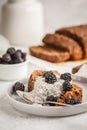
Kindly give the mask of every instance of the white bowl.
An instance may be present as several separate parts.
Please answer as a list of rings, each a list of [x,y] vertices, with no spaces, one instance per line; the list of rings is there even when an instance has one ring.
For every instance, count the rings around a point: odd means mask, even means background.
[[[17,80],[26,78],[28,74],[28,58],[25,62],[16,64],[0,64],[0,80],[5,80],[9,81],[13,80]]]

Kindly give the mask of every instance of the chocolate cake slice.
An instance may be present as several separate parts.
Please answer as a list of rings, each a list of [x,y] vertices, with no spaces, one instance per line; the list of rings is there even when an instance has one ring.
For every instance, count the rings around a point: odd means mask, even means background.
[[[72,61],[73,60],[78,60],[82,59],[83,54],[82,49],[78,44],[77,41],[74,40],[64,35],[56,34],[48,34],[43,38],[42,42],[43,41],[45,45],[50,45],[54,46],[58,48],[61,47],[67,49],[70,53]]]
[[[83,57],[86,58],[87,58],[87,25],[78,25],[80,26],[75,26],[62,28],[56,31],[57,34],[65,35],[66,36],[73,39],[74,40],[80,45],[83,51]]]
[[[56,49],[52,47],[45,45],[43,46],[33,46],[29,48],[31,55],[32,55],[41,59],[56,63],[58,62],[62,62],[67,61],[70,57],[70,53],[67,51],[63,50],[63,51],[60,49]]]

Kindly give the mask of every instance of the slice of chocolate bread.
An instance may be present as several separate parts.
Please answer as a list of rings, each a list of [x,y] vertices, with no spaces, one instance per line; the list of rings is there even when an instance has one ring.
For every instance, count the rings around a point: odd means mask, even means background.
[[[67,51],[63,51],[59,49],[55,49],[49,46],[44,46],[46,45],[42,46],[33,46],[29,48],[31,55],[32,55],[39,58],[52,62],[54,62],[54,63],[67,61],[70,57],[70,53]]]
[[[66,36],[73,39],[82,47],[83,53],[83,57],[86,58],[87,58],[87,25],[78,25],[80,26],[75,26],[62,28],[56,31],[57,34],[65,35]]]
[[[58,47],[62,47],[66,49],[70,52],[71,58],[73,60],[78,60],[82,59],[83,54],[82,49],[75,40],[72,39],[64,35],[56,34],[47,34],[43,39],[42,41],[46,44],[44,45],[52,45],[58,48]]]

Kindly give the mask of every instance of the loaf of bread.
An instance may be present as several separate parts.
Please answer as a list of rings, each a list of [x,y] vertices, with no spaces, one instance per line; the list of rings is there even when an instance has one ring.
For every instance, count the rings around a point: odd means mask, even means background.
[[[83,51],[83,57],[86,58],[87,58],[87,25],[78,25],[80,26],[75,26],[62,28],[57,30],[56,33],[59,34],[66,36],[76,41],[82,49]]]
[[[52,34],[46,34],[44,38],[43,37],[42,41],[44,45],[42,46],[36,46],[30,47],[30,50],[29,48],[31,55],[32,55],[41,59],[46,60],[50,62],[57,63],[67,61],[71,61],[69,60],[75,61],[85,59],[87,58],[87,25],[80,25],[76,26],[66,27],[56,30],[58,31],[54,31],[56,32]]]
[[[62,47],[66,49],[70,52],[71,58],[73,60],[78,60],[82,59],[82,55],[83,55],[82,49],[75,40],[72,39],[63,35],[57,34],[47,34],[43,39],[44,44],[48,45],[52,45],[58,47],[56,48],[61,47]]]

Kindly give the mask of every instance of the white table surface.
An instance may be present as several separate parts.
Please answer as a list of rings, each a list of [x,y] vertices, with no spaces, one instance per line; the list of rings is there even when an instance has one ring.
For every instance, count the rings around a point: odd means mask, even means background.
[[[58,117],[54,118],[40,117],[30,115],[24,114],[26,113],[21,113],[16,110],[10,106],[7,100],[5,99],[7,98],[2,98],[0,101],[0,130],[86,130],[87,128],[87,113],[82,114],[68,117],[64,117],[60,118]]]

